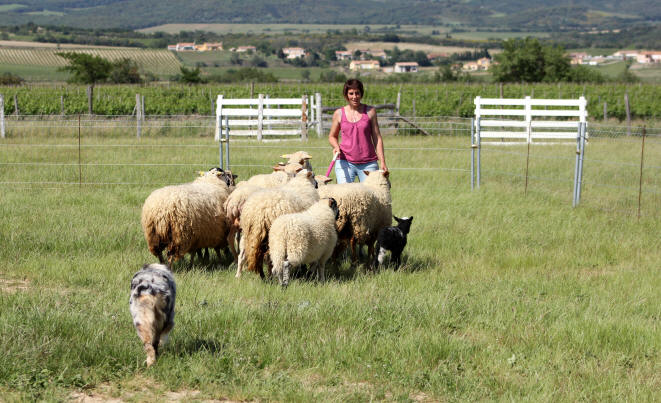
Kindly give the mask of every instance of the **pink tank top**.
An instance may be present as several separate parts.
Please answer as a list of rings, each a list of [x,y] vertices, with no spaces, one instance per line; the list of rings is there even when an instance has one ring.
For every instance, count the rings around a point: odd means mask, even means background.
[[[362,164],[378,160],[375,150],[375,146],[372,141],[372,131],[370,118],[366,112],[368,106],[364,106],[363,112],[360,119],[356,122],[350,122],[346,116],[344,107],[342,107],[340,127],[341,131],[339,159],[348,161],[355,164]]]

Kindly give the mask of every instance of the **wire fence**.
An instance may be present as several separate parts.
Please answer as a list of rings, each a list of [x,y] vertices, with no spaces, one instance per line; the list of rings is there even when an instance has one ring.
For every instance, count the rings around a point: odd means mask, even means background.
[[[6,190],[42,188],[137,186],[148,188],[189,181],[192,173],[219,164],[219,143],[213,141],[216,122],[215,116],[190,115],[174,116],[146,116],[141,127],[141,137],[137,139],[135,116],[30,116],[6,117],[6,138],[0,139],[0,185]],[[636,215],[661,215],[661,130],[637,126],[633,127],[588,123],[589,137],[585,153],[583,187],[581,206]],[[420,177],[424,180],[405,183],[410,188],[426,186],[425,179],[439,186],[455,186],[469,190],[471,182],[471,120],[457,117],[408,117],[385,122],[383,126],[388,154],[408,157],[390,160],[389,169]],[[482,187],[505,186],[523,193],[536,192],[543,196],[563,199],[571,206],[576,144],[539,145],[522,143],[515,147],[482,144]],[[275,143],[231,139],[231,169],[240,171],[241,178],[269,171],[283,153],[301,149],[319,155],[326,155],[330,149],[323,140],[314,140],[316,134],[313,127],[308,142],[285,140]],[[34,175],[45,171],[49,175]]]

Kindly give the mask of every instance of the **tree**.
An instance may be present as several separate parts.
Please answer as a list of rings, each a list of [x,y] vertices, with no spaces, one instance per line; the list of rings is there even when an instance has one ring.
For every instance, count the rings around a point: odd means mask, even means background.
[[[201,74],[199,67],[197,67],[194,69],[188,69],[182,66],[180,68],[181,74],[180,81],[184,83],[191,84],[196,84],[204,82],[204,81],[200,74]]]
[[[105,81],[108,77],[112,68],[112,63],[104,58],[84,53],[66,52],[58,52],[57,55],[67,60],[69,64],[57,70],[72,73],[72,77],[68,81],[87,84],[93,86],[95,83]]]
[[[71,73],[72,77],[68,80],[72,82],[84,83],[89,85],[88,100],[88,110],[89,114],[93,114],[93,90],[95,83],[105,81],[108,77],[112,68],[112,63],[104,58],[84,53],[66,52],[56,52],[57,55],[67,60],[69,64],[58,69],[58,71],[65,71]]]
[[[112,69],[109,76],[109,80],[114,83],[126,83],[135,84],[143,82],[139,72],[139,68],[136,62],[128,58],[123,58],[112,63]]]
[[[537,38],[528,37],[524,39],[511,39],[503,42],[503,52],[496,56],[497,64],[492,67],[492,72],[495,80],[501,82],[539,82],[543,81],[552,82],[564,80],[569,78],[570,65],[568,57],[564,55],[563,47],[542,46]]]

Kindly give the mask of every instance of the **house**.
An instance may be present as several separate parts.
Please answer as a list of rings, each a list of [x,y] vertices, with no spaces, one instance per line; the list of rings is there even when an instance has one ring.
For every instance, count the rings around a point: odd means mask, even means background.
[[[369,50],[368,53],[373,58],[384,60],[388,59],[387,58],[387,54],[382,50]]]
[[[379,62],[375,60],[352,60],[349,67],[351,71],[363,70],[377,70],[381,67],[380,66]]]
[[[255,53],[256,51],[256,47],[254,46],[240,46],[234,49],[235,52],[240,53],[250,52]]]
[[[397,62],[394,66],[394,72],[398,73],[407,72],[417,72],[419,66],[417,62]]]
[[[450,56],[449,55],[448,53],[429,53],[426,55],[428,60],[432,62],[439,61],[445,59],[446,59]]]
[[[353,71],[362,70],[379,70],[380,66],[379,62],[376,60],[353,60],[350,64],[349,69]]]
[[[177,51],[177,46],[176,44],[174,45],[167,45],[167,50],[172,51]]]
[[[205,43],[201,45],[197,45],[196,48],[199,51],[210,51],[223,50],[223,46],[222,42],[215,43],[211,43],[205,42]]]
[[[585,59],[589,57],[587,53],[585,52],[575,52],[569,54],[570,60],[570,64],[574,65],[578,65],[583,64]]]
[[[286,59],[290,59],[301,58],[306,56],[306,53],[304,48],[296,47],[292,47],[288,48],[283,48],[282,51],[283,53],[286,57]]]
[[[643,57],[638,59],[639,63],[661,63],[661,52],[657,51],[643,51],[645,52],[641,52],[641,53]],[[640,61],[643,60],[645,61]]]
[[[193,43],[177,43],[176,48],[177,51],[192,51],[196,50],[194,41]]]
[[[335,55],[337,60],[352,60],[352,54],[350,51],[346,50],[342,51],[343,50],[339,51],[335,51]]]
[[[488,70],[491,65],[491,59],[487,57],[484,57],[479,59],[476,61],[479,70]]]
[[[481,68],[480,67],[477,62],[471,61],[463,64],[462,69],[464,71],[477,71]]]

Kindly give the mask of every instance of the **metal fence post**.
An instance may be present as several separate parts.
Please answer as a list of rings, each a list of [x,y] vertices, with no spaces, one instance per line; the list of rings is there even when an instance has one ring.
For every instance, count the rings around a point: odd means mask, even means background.
[[[322,101],[321,94],[319,93],[315,93],[316,103],[316,109],[317,129],[318,137],[322,137],[323,133],[323,127],[322,106]]]
[[[471,190],[474,190],[475,174],[474,165],[475,167],[475,153],[476,145],[475,147],[474,129],[474,125],[475,123],[474,118],[471,118],[471,127],[470,131],[471,143],[471,161],[470,165],[471,177],[470,182]]]
[[[4,95],[0,93],[0,134],[1,138],[5,138],[5,123],[4,102]]]
[[[576,207],[578,203],[577,201],[578,185],[579,164],[580,154],[580,140],[582,127],[582,123],[579,123],[578,125],[576,141],[576,152],[575,169],[573,189],[573,194],[572,207]]]
[[[138,140],[141,136],[141,117],[142,111],[141,102],[141,98],[140,94],[136,94],[136,114],[137,134],[137,135]]]
[[[230,135],[229,120],[227,116],[225,118],[225,140],[226,162],[227,170],[231,169],[230,168]]]
[[[216,108],[216,129],[214,138],[216,141],[220,141],[222,133],[221,134],[222,124],[222,107],[223,95],[221,94],[222,95],[218,95],[217,99]]]
[[[577,200],[577,204],[580,203],[581,191],[582,184],[583,168],[583,164],[585,153],[585,148],[586,126],[585,122],[581,124],[582,128],[581,130],[580,153],[579,168],[578,183]]]
[[[476,182],[478,190],[480,188],[481,176],[481,145],[480,122],[481,118],[479,116],[477,119],[476,129],[477,139],[477,165]]]

